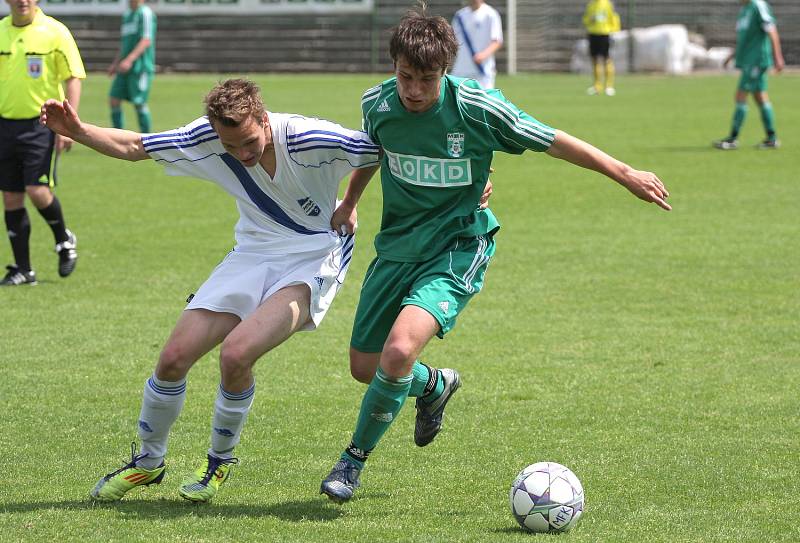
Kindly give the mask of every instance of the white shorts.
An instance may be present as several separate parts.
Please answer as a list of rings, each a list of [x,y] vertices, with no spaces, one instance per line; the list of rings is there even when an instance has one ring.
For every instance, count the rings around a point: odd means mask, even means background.
[[[339,237],[340,241],[333,250],[313,251],[295,254],[280,255],[246,252],[238,248],[232,250],[216,268],[191,299],[185,309],[206,309],[211,311],[232,313],[244,321],[269,297],[282,288],[297,284],[307,284],[311,290],[310,321],[300,330],[313,330],[320,324],[342,283],[351,259],[354,246],[354,235]]]

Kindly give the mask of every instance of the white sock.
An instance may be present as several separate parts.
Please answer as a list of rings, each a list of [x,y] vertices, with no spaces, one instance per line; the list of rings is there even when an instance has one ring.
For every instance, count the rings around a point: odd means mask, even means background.
[[[221,384],[216,399],[212,425],[210,454],[219,458],[231,458],[233,450],[239,442],[241,433],[254,399],[255,382],[251,387],[240,393],[231,393],[224,390]]]
[[[158,380],[155,374],[145,382],[142,406],[138,422],[138,433],[141,443],[141,453],[148,455],[137,462],[137,465],[146,469],[152,469],[161,465],[166,454],[169,432],[171,427],[178,417],[184,404],[186,393],[186,378],[176,382]]]

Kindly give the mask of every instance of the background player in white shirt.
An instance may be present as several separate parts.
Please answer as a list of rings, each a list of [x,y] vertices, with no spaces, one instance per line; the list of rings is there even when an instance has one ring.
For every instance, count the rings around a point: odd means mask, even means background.
[[[495,87],[496,64],[494,55],[501,47],[503,43],[503,35],[501,18],[497,11],[482,0],[470,0],[469,5],[457,11],[453,18],[452,25],[459,43],[459,49],[452,70],[452,75],[475,79],[486,89]]]
[[[340,180],[354,169],[373,168],[378,164],[379,150],[363,132],[353,131],[327,121],[265,111],[258,87],[249,80],[233,79],[219,84],[205,97],[207,115],[175,130],[147,135],[83,123],[69,103],[50,100],[43,104],[40,121],[54,131],[109,156],[133,161],[151,158],[164,165],[168,174],[202,178],[218,184],[235,198],[241,216],[236,227],[236,246],[191,299],[161,353],[153,375],[146,381],[138,427],[142,453],[137,455],[133,443],[130,462],[100,480],[90,494],[100,501],[115,501],[136,486],[160,483],[164,475],[168,433],[180,412],[185,398],[186,376],[194,363],[220,343],[221,382],[215,403],[210,446],[204,465],[183,481],[178,493],[188,500],[203,502],[211,500],[237,460],[232,454],[253,401],[255,386],[252,369],[257,359],[286,340],[296,331],[314,329],[321,321],[342,282],[353,251],[353,232],[332,232],[330,224]]]

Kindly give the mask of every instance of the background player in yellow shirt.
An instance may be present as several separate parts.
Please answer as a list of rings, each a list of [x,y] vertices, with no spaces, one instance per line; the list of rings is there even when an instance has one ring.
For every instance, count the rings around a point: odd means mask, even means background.
[[[0,286],[36,284],[36,274],[31,268],[29,251],[30,221],[24,204],[26,194],[52,229],[59,258],[58,274],[64,278],[73,272],[77,260],[76,237],[66,227],[60,203],[52,192],[56,176],[52,159],[54,149],[57,154],[70,148],[72,140],[55,134],[38,123],[40,106],[48,99],[68,99],[76,109],[80,100],[81,80],[86,77],[83,64],[73,37],[64,25],[43,13],[37,6],[37,0],[6,0],[12,13],[0,21],[0,187],[2,191],[6,226],[16,264],[9,266]]]
[[[609,54],[610,44],[610,34],[620,31],[620,20],[610,0],[590,0],[587,5],[583,17],[583,23],[588,33],[590,55],[592,59],[594,83],[587,91],[590,95],[595,95],[604,91],[606,95],[615,96],[614,79],[614,66]],[[602,85],[600,74],[602,68],[604,72]]]

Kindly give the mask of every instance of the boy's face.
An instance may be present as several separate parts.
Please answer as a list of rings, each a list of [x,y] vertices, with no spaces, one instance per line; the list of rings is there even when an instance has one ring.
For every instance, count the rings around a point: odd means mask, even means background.
[[[232,155],[246,167],[253,167],[258,163],[267,147],[272,143],[271,132],[268,117],[265,113],[261,122],[250,115],[236,127],[225,126],[220,123],[215,123],[213,127],[219,136],[222,144],[226,151]]]
[[[395,74],[397,78],[397,89],[401,102],[408,112],[421,113],[431,108],[438,100],[440,95],[441,81],[444,74],[444,69],[426,70],[419,70],[408,63],[402,56],[395,63]]]

